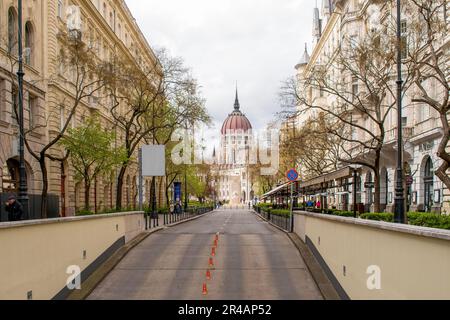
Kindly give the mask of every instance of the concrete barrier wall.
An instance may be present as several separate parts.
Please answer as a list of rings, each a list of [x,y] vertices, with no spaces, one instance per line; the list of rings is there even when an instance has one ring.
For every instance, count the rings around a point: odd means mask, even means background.
[[[450,299],[450,231],[410,226],[397,225],[388,223],[321,215],[309,213],[297,212],[295,218],[295,231],[309,246],[334,282],[342,297],[358,300],[366,299]]]
[[[82,277],[87,277],[100,264],[119,248],[145,230],[145,220],[143,214],[138,212],[94,216],[31,221],[14,223],[0,223],[0,300],[11,299],[17,300],[28,299],[30,292],[33,300],[63,299],[69,292],[66,286],[66,282],[70,275],[66,273],[69,266],[79,266],[83,272]]]

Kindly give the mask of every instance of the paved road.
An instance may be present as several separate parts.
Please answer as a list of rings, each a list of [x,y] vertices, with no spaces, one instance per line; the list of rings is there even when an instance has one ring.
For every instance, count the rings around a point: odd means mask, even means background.
[[[286,235],[248,211],[217,211],[199,219],[153,234],[131,251],[96,289],[88,299],[130,299],[143,300],[161,299],[184,300],[218,299],[227,300],[266,300],[271,299],[278,300],[323,299],[304,262],[297,250]],[[211,271],[211,280],[206,280],[206,272],[209,267],[209,260],[217,231],[220,232],[216,255],[213,259],[214,267]],[[207,285],[208,295],[203,295],[203,283]]]

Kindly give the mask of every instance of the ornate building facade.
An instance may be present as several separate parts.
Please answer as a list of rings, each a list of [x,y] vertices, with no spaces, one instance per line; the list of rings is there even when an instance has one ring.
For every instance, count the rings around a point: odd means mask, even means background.
[[[246,204],[253,200],[255,196],[254,185],[255,178],[252,174],[250,167],[250,154],[254,141],[252,125],[246,116],[242,113],[237,90],[236,94],[233,112],[226,118],[221,129],[221,139],[219,152],[214,151],[215,164],[213,167],[213,171],[216,178],[215,184],[217,197],[217,200],[233,205]]]
[[[441,165],[442,161],[437,154],[438,149],[443,132],[442,124],[438,112],[426,104],[413,101],[418,91],[413,84],[407,91],[403,101],[404,161],[407,196],[407,208],[411,211],[425,211],[450,214],[450,192],[435,174],[435,170]],[[355,42],[365,37],[372,31],[370,23],[380,23],[390,15],[395,15],[396,8],[387,3],[381,3],[380,14],[376,17],[369,7],[376,1],[366,0],[323,0],[321,10],[316,7],[313,13],[313,47],[311,56],[306,49],[296,67],[297,72],[296,76],[300,83],[316,72],[322,72],[326,75],[328,83],[337,82],[347,77],[338,70],[331,70],[336,53],[345,39]],[[394,106],[386,115],[384,126],[385,135],[384,144],[381,154],[380,174],[381,192],[381,209],[391,213],[394,209],[396,170],[396,150],[397,130],[396,109]],[[357,185],[357,202],[365,206],[366,211],[373,210],[374,196],[374,172],[370,169],[363,166]],[[348,185],[336,192],[331,188],[326,195],[320,194],[328,205],[343,209],[350,208],[352,202],[350,196],[353,191],[352,174],[344,179]],[[336,96],[325,92],[316,86],[306,86],[298,89],[304,93],[309,103],[332,109],[336,104]],[[442,39],[438,38],[436,46],[442,60],[448,65],[449,58],[448,50],[450,39],[448,35]],[[345,82],[344,89],[356,96],[358,92],[362,97],[364,89],[362,83],[355,78]],[[352,114],[355,123],[364,128],[370,128],[374,132],[378,131],[369,117],[360,115],[355,110]],[[305,122],[317,117],[318,109],[309,109],[297,118],[297,126],[302,126]],[[432,80],[425,86],[432,96],[438,99],[444,94]],[[411,26],[409,22],[409,8],[403,7],[402,34],[406,34]],[[369,138],[363,131],[355,129],[350,140],[357,141],[365,141]],[[352,154],[359,153],[356,143],[346,142],[344,146]],[[448,14],[445,7],[436,13],[442,21],[448,21]],[[391,81],[394,90],[396,76],[394,68]],[[343,185],[339,180],[329,182],[333,186]],[[388,105],[393,102],[387,97],[384,104]],[[408,75],[405,67],[403,77],[407,79]]]
[[[60,35],[69,32],[69,11],[75,7],[79,13],[79,34],[81,42],[96,53],[96,59],[103,62],[109,62],[114,55],[122,54],[141,66],[158,64],[155,54],[143,35],[124,1],[100,0],[55,0],[53,1],[23,1],[23,32],[25,53],[24,116],[25,128],[30,131],[27,136],[30,147],[37,154],[53,139],[59,134],[69,116],[72,118],[68,127],[75,127],[83,123],[85,118],[95,113],[100,115],[103,127],[117,131],[116,144],[123,144],[124,136],[120,128],[116,127],[110,115],[111,99],[100,94],[81,100],[74,115],[69,115],[75,98],[75,93],[70,83],[70,70],[61,65],[60,54],[62,44]],[[0,141],[0,192],[3,198],[9,194],[17,192],[18,180],[18,127],[14,112],[17,101],[16,63],[17,59],[17,22],[18,15],[17,0],[1,0],[0,5]],[[75,180],[75,174],[68,160],[62,162],[46,159],[48,173],[50,205],[49,216],[70,216],[83,206],[83,183]],[[91,202],[97,211],[113,208],[115,204],[116,177],[100,177],[92,189]],[[31,201],[39,201],[39,196],[42,190],[42,173],[38,162],[26,149],[25,154],[28,191]],[[125,207],[135,207],[137,195],[137,164],[133,162],[126,174],[122,201]],[[63,157],[64,151],[57,144],[48,149],[48,154],[55,157]]]

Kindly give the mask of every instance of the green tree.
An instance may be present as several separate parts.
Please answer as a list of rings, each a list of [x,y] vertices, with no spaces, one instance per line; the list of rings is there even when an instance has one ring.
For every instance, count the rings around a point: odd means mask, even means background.
[[[61,143],[67,150],[70,154],[70,160],[76,174],[75,177],[78,181],[84,181],[85,193],[85,210],[90,210],[90,189],[92,184],[99,175],[109,173],[118,165],[122,163],[126,158],[126,154],[124,148],[114,148],[113,143],[115,138],[114,133],[109,132],[102,128],[101,124],[97,117],[91,117],[86,121],[84,125],[73,129],[69,130],[67,135],[62,138]]]

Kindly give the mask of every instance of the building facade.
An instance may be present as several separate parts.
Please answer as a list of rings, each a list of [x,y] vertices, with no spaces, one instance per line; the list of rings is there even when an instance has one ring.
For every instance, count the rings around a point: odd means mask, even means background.
[[[250,154],[254,140],[252,129],[252,125],[246,116],[242,113],[237,90],[236,91],[234,110],[229,115],[224,122],[221,131],[221,139],[219,152],[214,152],[215,165],[213,167],[213,171],[216,178],[215,184],[217,200],[223,202],[233,205],[247,204],[253,200],[255,196],[254,182],[256,178],[252,175],[251,168]]]
[[[116,131],[116,145],[123,144],[124,135],[120,128],[116,126],[110,114],[111,98],[101,94],[89,94],[79,102],[79,107],[73,108],[76,95],[74,88],[73,71],[70,66],[62,65],[61,55],[63,43],[62,35],[75,31],[81,42],[90,50],[95,53],[95,59],[102,63],[111,62],[112,56],[123,55],[141,66],[157,64],[157,58],[139,28],[124,1],[98,0],[56,0],[52,1],[23,1],[23,31],[25,71],[24,100],[25,128],[29,147],[37,155],[54,139],[59,135],[66,124],[71,128],[81,125],[88,116],[95,114],[100,115],[103,127]],[[15,75],[17,66],[17,1],[4,0],[0,2],[0,31],[1,35],[0,50],[0,86],[1,90],[0,111],[0,193],[4,197],[17,191],[18,183],[18,127],[14,112],[17,101],[17,83]],[[82,181],[77,181],[75,173],[62,148],[56,143],[49,148],[48,154],[63,161],[46,160],[49,185],[49,211],[51,216],[71,216],[84,206]],[[98,178],[91,193],[92,210],[99,211],[115,207],[116,175]],[[30,201],[35,201],[34,208],[38,208],[39,197],[43,188],[41,167],[35,157],[27,149],[25,153],[28,188]],[[123,201],[124,207],[136,207],[137,191],[137,164],[132,162],[124,180]]]
[[[443,133],[441,120],[437,111],[425,104],[413,102],[417,88],[412,84],[406,92],[403,99],[404,167],[407,207],[409,211],[424,211],[450,214],[449,191],[435,174],[435,170],[441,165],[442,161],[438,156],[437,152]],[[307,47],[296,67],[298,83],[305,83],[305,79],[310,79],[312,74],[322,71],[326,76],[327,83],[338,82],[348,76],[333,68],[333,61],[342,45],[346,40],[350,43],[363,39],[372,31],[372,24],[380,24],[388,15],[395,16],[395,3],[386,2],[373,10],[374,0],[343,0],[337,1],[323,0],[321,9],[315,8],[313,14],[313,48],[310,56]],[[386,109],[384,128],[385,137],[381,154],[380,172],[381,198],[381,210],[392,213],[394,209],[396,173],[397,111],[388,95],[382,105],[392,106]],[[342,188],[332,188],[325,194],[319,194],[327,198],[325,202],[330,206],[349,209],[352,202],[350,196],[353,192],[352,174],[343,181],[330,181],[330,186],[342,186]],[[364,167],[360,171],[357,186],[357,202],[365,207],[365,211],[373,211],[374,195],[374,173],[371,169]],[[300,87],[309,103],[332,109],[337,103],[337,96],[317,87],[308,85]],[[380,132],[368,115],[362,116],[355,110],[352,114],[354,123],[373,132]],[[343,91],[348,90],[353,96],[364,95],[363,86],[359,80],[350,78],[344,81]],[[311,108],[297,117],[297,125],[301,126],[307,121],[316,118],[321,109]],[[437,47],[444,52],[443,59],[449,61],[448,47],[450,39],[448,35],[442,39]],[[408,8],[402,8],[402,34],[408,31],[410,21]],[[367,141],[368,135],[362,130],[354,129],[349,140],[358,141]],[[349,155],[355,155],[359,152],[358,143],[344,141],[342,147],[350,151]],[[431,80],[427,88],[437,99],[444,94]],[[395,95],[396,75],[394,67],[390,80]],[[443,22],[447,17],[447,12],[438,12]],[[403,78],[408,78],[408,71],[404,68]],[[358,155],[364,157],[369,154]]]

